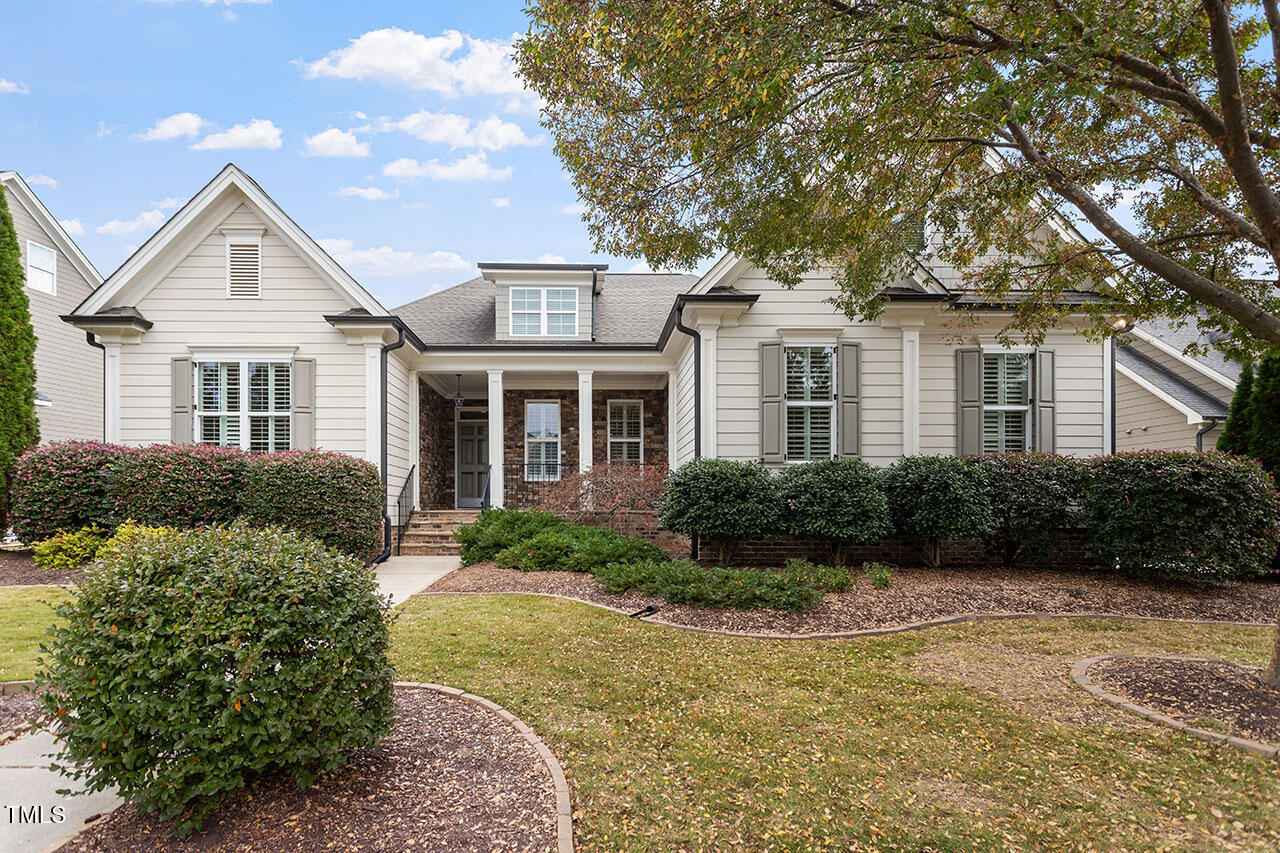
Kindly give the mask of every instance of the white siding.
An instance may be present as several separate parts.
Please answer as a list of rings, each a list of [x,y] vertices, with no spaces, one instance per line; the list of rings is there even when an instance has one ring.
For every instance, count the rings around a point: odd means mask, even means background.
[[[31,240],[56,251],[56,294],[52,295],[26,288],[32,322],[37,341],[35,361],[38,391],[53,401],[53,406],[37,406],[41,443],[71,440],[101,440],[103,436],[103,353],[87,344],[85,333],[61,321],[60,316],[71,312],[94,289],[64,255],[32,214],[14,194],[6,192],[9,208],[15,225],[24,271],[26,267],[27,240]]]
[[[1195,450],[1195,433],[1202,425],[1187,424],[1187,416],[1120,373],[1116,375],[1116,450],[1121,451],[1146,449],[1161,450]],[[1204,436],[1203,443],[1205,449],[1213,449],[1221,430],[1220,426]]]
[[[411,393],[412,373],[400,356],[406,350],[414,352],[408,344],[404,348],[390,352],[387,362],[388,412],[387,437],[388,463],[388,506],[392,514],[392,524],[397,523],[394,514],[396,501],[409,473],[411,466],[415,464],[415,456],[411,442]]]
[[[693,345],[690,341],[685,344],[677,359],[676,404],[676,414],[675,423],[670,427],[671,431],[670,440],[675,442],[677,466],[693,459],[695,443],[694,404],[694,364]],[[687,338],[681,333],[675,332],[682,338]]]

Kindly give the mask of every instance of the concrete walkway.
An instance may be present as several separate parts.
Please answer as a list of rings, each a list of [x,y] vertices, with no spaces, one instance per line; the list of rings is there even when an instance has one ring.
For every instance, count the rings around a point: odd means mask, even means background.
[[[382,592],[391,595],[393,605],[399,604],[460,566],[460,558],[456,556],[393,556],[376,568],[376,577]]]

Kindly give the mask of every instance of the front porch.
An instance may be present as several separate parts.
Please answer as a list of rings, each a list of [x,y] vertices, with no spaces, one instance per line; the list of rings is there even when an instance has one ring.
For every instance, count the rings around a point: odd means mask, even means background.
[[[569,476],[604,461],[669,466],[672,413],[671,374],[667,372],[474,370],[455,373],[421,372],[418,381],[418,506],[423,509],[494,507],[524,508],[536,505],[540,493]]]

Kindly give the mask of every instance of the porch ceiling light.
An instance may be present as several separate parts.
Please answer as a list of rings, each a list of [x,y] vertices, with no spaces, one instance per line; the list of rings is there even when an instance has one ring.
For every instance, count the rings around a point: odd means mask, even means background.
[[[454,398],[455,410],[461,410],[464,406],[464,398],[460,387],[461,373],[456,374],[457,380],[457,391]]]

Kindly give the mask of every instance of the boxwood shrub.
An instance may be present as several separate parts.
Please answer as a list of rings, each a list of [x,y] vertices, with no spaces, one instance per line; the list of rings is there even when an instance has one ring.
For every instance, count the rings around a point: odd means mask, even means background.
[[[971,463],[981,468],[987,484],[991,505],[991,524],[985,537],[989,549],[1000,556],[1005,566],[1009,567],[1020,561],[1041,559],[1052,553],[1059,543],[1063,529],[1075,526],[1079,499],[1079,488],[1086,469],[1084,461],[1069,456],[1035,453],[1002,453],[971,458]]]
[[[200,826],[221,797],[244,787],[257,774],[280,771],[306,787],[322,772],[343,765],[350,749],[374,746],[389,731],[393,714],[388,605],[360,560],[327,552],[319,542],[285,529],[233,525],[194,529],[128,528],[104,548],[71,599],[60,606],[39,663],[40,698],[62,741],[61,768],[93,791],[115,786],[126,800],[175,824],[180,836]]]
[[[230,523],[243,514],[247,472],[251,457],[238,449],[204,444],[155,445],[122,454],[115,466],[109,487],[114,499],[114,518],[131,519],[144,524],[186,527],[215,523]]]
[[[666,529],[692,536],[703,535],[719,544],[720,562],[724,564],[728,545],[738,539],[776,534],[780,529],[780,511],[775,478],[759,463],[714,458],[701,458],[685,464],[669,474],[659,508],[659,521]]]
[[[87,526],[111,526],[114,503],[110,488],[116,465],[125,455],[135,451],[127,447],[97,442],[65,442],[49,444],[28,452],[17,461],[12,482],[10,511],[12,527],[22,542],[31,543],[49,538],[62,531],[75,531]]]
[[[921,540],[926,563],[937,568],[941,562],[941,543],[947,540],[980,540],[988,536],[992,526],[991,494],[982,468],[963,458],[944,456],[910,456],[902,459],[885,471],[883,480],[891,516],[898,535]]]
[[[832,459],[785,467],[776,480],[779,502],[785,508],[781,521],[783,529],[795,535],[816,537],[827,541],[831,545],[833,562],[844,563],[843,547],[844,543],[867,544],[889,538],[894,533],[887,501],[880,482],[880,474],[868,464],[856,459]]]
[[[1082,520],[1091,550],[1106,562],[1132,574],[1151,579],[1174,579],[1206,584],[1255,577],[1268,570],[1280,536],[1280,498],[1269,475],[1255,460],[1214,452],[1139,451],[1092,459],[1081,489]]]

